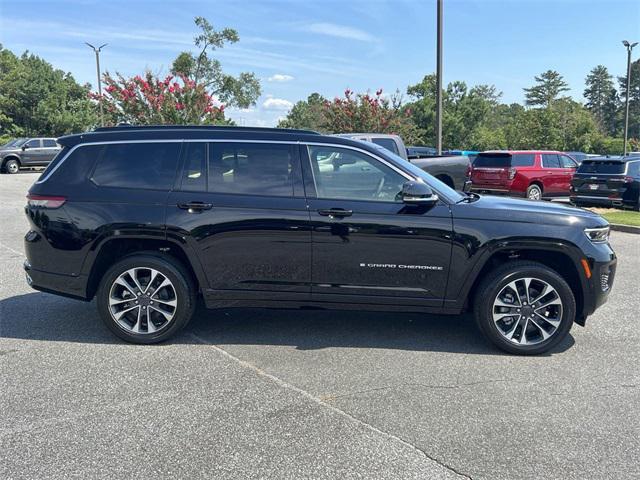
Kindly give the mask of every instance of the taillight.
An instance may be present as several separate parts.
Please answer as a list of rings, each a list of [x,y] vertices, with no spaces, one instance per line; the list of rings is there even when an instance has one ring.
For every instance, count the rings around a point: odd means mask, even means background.
[[[66,201],[66,197],[58,196],[35,195],[29,194],[27,196],[28,202],[28,206],[32,207],[53,209],[61,207]]]
[[[515,168],[510,168],[508,172],[509,174],[509,180],[513,180],[515,178],[517,171]]]
[[[624,178],[624,182],[627,183],[632,183],[634,182],[634,178],[629,176],[625,176]]]

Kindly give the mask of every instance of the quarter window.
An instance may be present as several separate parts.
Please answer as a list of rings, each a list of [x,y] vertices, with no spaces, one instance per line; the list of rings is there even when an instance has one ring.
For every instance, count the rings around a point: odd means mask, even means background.
[[[560,162],[557,154],[542,154],[542,160],[544,169],[545,168],[561,168]]]
[[[149,189],[168,190],[173,186],[181,143],[175,142],[166,142],[150,143],[142,142],[140,143],[129,143],[107,144],[95,168],[92,178],[93,182],[102,186]]]
[[[535,154],[515,154],[512,156],[511,165],[513,167],[525,167],[534,166],[535,160]]]
[[[314,176],[315,184],[318,198],[333,199],[343,199],[392,202],[398,200],[402,187],[406,180],[403,176],[374,158],[357,151],[335,147],[309,146],[308,150]]]
[[[216,143],[210,143],[209,154],[209,192],[219,193],[243,194],[265,196],[293,196],[293,176],[298,169],[297,163],[296,146],[285,144],[253,143]]]

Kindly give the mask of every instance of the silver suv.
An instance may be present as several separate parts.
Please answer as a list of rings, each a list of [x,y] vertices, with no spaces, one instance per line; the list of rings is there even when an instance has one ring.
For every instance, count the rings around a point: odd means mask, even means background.
[[[53,159],[61,149],[55,138],[20,138],[12,141],[0,147],[0,171],[4,173],[18,173],[20,168],[39,167],[47,166]]]

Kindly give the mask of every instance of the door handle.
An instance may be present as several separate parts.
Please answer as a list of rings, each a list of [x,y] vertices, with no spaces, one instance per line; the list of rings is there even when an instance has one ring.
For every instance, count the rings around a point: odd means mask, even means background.
[[[193,202],[181,203],[177,203],[177,207],[181,209],[187,210],[191,213],[199,213],[205,210],[210,210],[214,204],[197,201],[191,201]]]
[[[352,215],[354,211],[338,208],[333,208],[331,209],[320,209],[319,208],[318,213],[323,216],[336,217],[347,217]]]

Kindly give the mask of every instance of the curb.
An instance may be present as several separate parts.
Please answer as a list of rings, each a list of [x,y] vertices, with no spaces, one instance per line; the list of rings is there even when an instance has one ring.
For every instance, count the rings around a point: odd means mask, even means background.
[[[640,227],[627,225],[617,224],[610,224],[610,229],[613,231],[619,231],[627,233],[638,234],[640,234]]]

